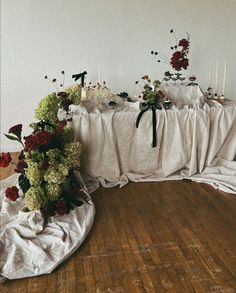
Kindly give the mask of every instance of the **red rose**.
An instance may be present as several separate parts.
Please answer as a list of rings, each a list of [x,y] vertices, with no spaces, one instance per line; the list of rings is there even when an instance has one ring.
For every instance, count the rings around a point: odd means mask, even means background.
[[[2,168],[8,167],[12,159],[10,154],[9,152],[7,153],[2,152],[0,156],[0,167],[4,167]]]
[[[36,140],[39,145],[46,145],[50,143],[51,139],[51,133],[46,131],[40,131],[38,132],[37,132],[35,136],[36,136]]]
[[[27,168],[27,164],[24,160],[20,160],[17,164],[17,165],[16,169],[13,170],[17,173],[23,173],[25,168]]]
[[[15,135],[20,139],[21,139],[22,125],[23,124],[18,124],[14,126],[9,129],[8,133],[14,134]]]
[[[27,151],[34,150],[36,149],[38,145],[36,139],[34,135],[28,135],[30,136],[24,137],[25,141],[25,148]]]
[[[180,40],[178,45],[184,47],[182,48],[187,49],[189,46],[189,41],[186,39],[182,39]]]
[[[13,201],[17,201],[16,200],[19,196],[18,192],[18,188],[16,186],[12,186],[12,187],[7,188],[5,192],[5,196],[9,199]]]
[[[63,215],[69,212],[69,208],[67,202],[65,200],[61,199],[57,202],[56,208],[56,212],[60,215]]]

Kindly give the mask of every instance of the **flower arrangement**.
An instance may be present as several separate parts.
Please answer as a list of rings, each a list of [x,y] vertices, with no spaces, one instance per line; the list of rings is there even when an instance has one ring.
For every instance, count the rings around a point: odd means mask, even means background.
[[[17,141],[22,145],[23,149],[20,154],[14,171],[20,174],[18,181],[19,186],[23,193],[25,206],[27,211],[41,210],[42,214],[47,218],[56,214],[62,215],[68,212],[75,207],[83,204],[88,198],[85,192],[78,183],[76,172],[78,169],[78,161],[81,151],[81,143],[74,141],[74,131],[69,126],[70,115],[69,106],[73,104],[78,104],[81,96],[81,86],[77,84],[70,87],[65,90],[50,94],[42,99],[35,111],[35,115],[38,121],[29,125],[33,130],[31,134],[22,138],[22,124],[18,124],[10,128],[7,135],[5,134],[8,139]],[[17,186],[13,186],[6,189],[5,195],[9,200],[16,201],[20,194]],[[12,161],[10,153],[6,153],[2,152],[0,156],[0,167],[7,168]],[[61,119],[58,118],[60,110],[67,114]],[[56,79],[53,79],[51,83],[56,84]]]
[[[164,81],[172,80],[175,82],[176,80],[180,80],[181,82],[185,79],[180,72],[180,71],[184,69],[185,70],[187,69],[189,65],[189,61],[188,56],[190,44],[190,38],[187,32],[187,38],[183,38],[179,40],[178,40],[176,35],[173,29],[171,29],[170,32],[174,37],[176,43],[169,48],[173,51],[174,51],[171,56],[172,57],[168,57],[164,54],[157,51],[151,51],[151,54],[158,57],[158,61],[171,66],[177,72],[173,74],[169,72],[170,71],[165,72]]]
[[[135,84],[139,86],[141,88],[142,92],[142,96],[141,96],[144,101],[143,106],[147,106],[150,107],[151,105],[155,105],[156,108],[161,109],[159,103],[164,100],[164,95],[162,91],[159,88],[161,83],[159,80],[155,80],[152,82],[148,75],[144,75],[141,79],[142,79],[143,85],[143,87],[141,86],[139,81],[136,81]]]

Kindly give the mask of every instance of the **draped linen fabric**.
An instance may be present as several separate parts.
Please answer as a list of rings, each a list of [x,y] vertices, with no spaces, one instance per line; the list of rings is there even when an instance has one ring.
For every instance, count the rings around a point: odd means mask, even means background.
[[[14,174],[1,182],[0,207],[0,282],[5,280],[5,278],[11,279],[15,279],[51,273],[56,267],[76,251],[82,243],[90,230],[93,223],[95,213],[95,209],[92,201],[74,209],[68,214],[61,216],[57,216],[51,217],[46,225],[40,211],[36,211],[26,212],[22,211],[24,204],[21,197],[14,202],[10,201],[4,196],[5,188],[17,184],[18,175]]]
[[[73,117],[73,126],[77,138],[83,145],[81,164],[82,172],[92,178],[98,180],[105,188],[117,185],[123,186],[130,181],[140,182],[145,181],[155,181],[189,179],[210,184],[217,188],[230,193],[236,193],[236,102],[228,101],[222,105],[214,100],[201,106],[192,104],[179,108],[174,106],[171,110],[156,110],[157,122],[157,147],[152,148],[152,111],[145,112],[137,129],[135,124],[139,111],[138,103],[125,103],[126,107],[115,110],[107,108],[102,111],[90,105],[89,109],[82,104],[77,110]]]

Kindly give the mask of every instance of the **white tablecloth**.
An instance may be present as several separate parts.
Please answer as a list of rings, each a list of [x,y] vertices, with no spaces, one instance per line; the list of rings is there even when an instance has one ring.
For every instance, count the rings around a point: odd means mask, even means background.
[[[216,188],[232,193],[236,193],[236,102],[228,101],[223,106],[213,101],[211,106],[205,103],[202,108],[196,106],[179,109],[175,107],[170,110],[157,110],[157,147],[152,149],[152,111],[145,112],[137,129],[135,124],[139,111],[135,105],[130,103],[116,110],[103,107],[100,111],[96,108],[81,105],[73,118],[73,126],[78,140],[82,143],[83,149],[81,163],[82,171],[98,181],[104,186],[124,185],[129,181],[151,181],[174,180],[186,178],[196,181],[210,183]]]

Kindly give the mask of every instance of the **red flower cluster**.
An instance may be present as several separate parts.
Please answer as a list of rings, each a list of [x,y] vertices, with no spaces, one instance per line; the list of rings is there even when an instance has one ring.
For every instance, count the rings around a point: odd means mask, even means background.
[[[36,133],[35,138],[36,136],[36,141],[38,144],[39,145],[46,145],[50,143],[51,139],[51,133],[46,131],[40,131]]]
[[[188,49],[188,48],[190,44],[189,40],[185,39],[181,39],[179,42],[178,46],[179,46],[183,47],[183,49]]]
[[[184,69],[186,70],[189,64],[189,61],[187,57],[186,59],[186,53],[183,51],[175,51],[177,52],[173,53],[171,60],[171,62],[170,62],[172,66],[176,71],[181,71],[179,70]]]
[[[51,141],[51,136],[52,136],[50,132],[44,131],[39,131],[34,135],[32,134],[26,137],[24,137],[25,141],[25,150],[29,151],[34,150],[40,145],[46,145],[50,143]]]
[[[17,201],[16,200],[19,196],[18,192],[18,188],[16,186],[12,186],[12,187],[7,188],[5,194],[5,196],[9,199],[13,201]]]
[[[28,151],[34,150],[36,149],[38,145],[34,135],[30,134],[32,135],[30,135],[26,137],[24,137],[25,143],[25,150]]]
[[[176,48],[181,47],[179,50],[174,52],[171,58],[171,59],[170,63],[174,70],[175,69],[177,71],[184,69],[186,70],[189,65],[189,60],[187,57],[189,50],[190,43],[189,36],[187,33],[188,37],[186,38],[180,39],[177,46],[177,43],[176,46],[170,48],[174,49],[172,48],[178,49]],[[169,32],[173,33],[173,29]]]
[[[12,160],[11,156],[9,152],[8,153],[2,152],[0,156],[0,167],[4,167],[2,168],[8,167],[10,163]]]

